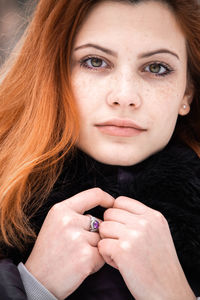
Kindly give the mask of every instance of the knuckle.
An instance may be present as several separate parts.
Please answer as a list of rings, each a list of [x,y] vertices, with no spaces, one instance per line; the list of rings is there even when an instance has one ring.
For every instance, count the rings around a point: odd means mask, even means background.
[[[154,214],[157,220],[162,224],[166,224],[167,222],[164,216],[161,212],[157,211],[155,211],[155,214]]]
[[[48,213],[50,215],[54,215],[60,212],[61,210],[61,203],[57,203],[53,205],[50,209]]]
[[[52,208],[52,212],[51,212],[58,221],[57,224],[62,227],[65,228],[70,227],[77,223],[76,218],[76,217],[72,211],[68,209],[69,210],[64,209],[62,204],[60,203],[56,204]]]
[[[141,239],[144,234],[144,230],[133,229],[129,231],[129,235],[130,239],[129,241],[133,240],[133,241]]]
[[[121,241],[119,245],[122,250],[125,251],[129,251],[131,248],[131,242],[128,240],[123,240],[125,241]]]
[[[86,191],[85,193],[87,193],[88,197],[96,198],[99,199],[103,198],[103,194],[104,192],[101,188],[97,187],[93,187],[95,188],[92,188]]]
[[[102,239],[98,242],[98,249],[101,254],[105,251],[103,251],[105,248],[105,241],[106,240]]]
[[[124,198],[123,196],[119,196],[119,197],[115,199],[114,203],[114,207],[120,207],[120,205]]]
[[[96,187],[92,189],[92,192],[95,193],[96,196],[99,196],[97,195],[101,196],[103,191],[101,191],[103,190],[98,187]]]
[[[138,221],[140,225],[144,228],[146,228],[150,225],[149,224],[148,220],[147,220],[143,218]]]
[[[73,198],[75,197],[71,197],[71,198],[66,199],[65,204],[66,207],[71,208],[73,207]],[[62,205],[62,202],[61,203]]]
[[[82,241],[82,236],[81,231],[77,230],[76,230],[72,232],[70,232],[70,241],[75,244],[76,244],[76,245],[81,243]]]
[[[100,234],[104,234],[105,232],[106,226],[105,222],[101,222],[99,226],[99,232]]]
[[[78,228],[79,226],[78,227],[78,222],[74,216],[73,214],[68,214],[70,213],[66,214],[62,217],[60,219],[61,223],[64,229],[65,228],[70,228],[71,231],[72,227],[74,227]]]
[[[103,230],[105,227],[105,222],[100,222],[99,226],[99,230]]]
[[[96,247],[101,238],[99,233],[95,233],[94,231],[94,240],[96,245]]]
[[[104,213],[104,220],[109,219],[110,216],[111,218],[112,212],[112,208],[110,208],[106,209],[106,211]]]

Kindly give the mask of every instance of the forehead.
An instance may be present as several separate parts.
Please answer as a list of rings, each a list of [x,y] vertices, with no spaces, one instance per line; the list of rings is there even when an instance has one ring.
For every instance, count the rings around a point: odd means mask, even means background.
[[[185,37],[172,11],[168,7],[167,5],[161,2],[151,1],[143,2],[136,4],[126,2],[104,1],[98,4],[91,10],[78,33],[75,40],[75,44],[97,42],[112,47],[123,46],[128,45],[135,48],[147,47],[149,51],[155,49],[155,47],[169,47],[177,51],[182,55],[186,55]]]

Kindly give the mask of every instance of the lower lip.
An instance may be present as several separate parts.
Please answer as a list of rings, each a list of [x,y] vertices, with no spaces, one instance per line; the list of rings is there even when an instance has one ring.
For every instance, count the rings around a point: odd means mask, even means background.
[[[140,134],[145,131],[144,130],[140,130],[132,127],[124,127],[108,125],[100,125],[96,126],[99,130],[100,131],[105,134],[113,136],[126,137],[132,137]]]

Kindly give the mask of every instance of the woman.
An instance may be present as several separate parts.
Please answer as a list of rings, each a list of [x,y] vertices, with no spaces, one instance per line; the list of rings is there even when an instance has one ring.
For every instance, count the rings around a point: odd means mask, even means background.
[[[120,1],[68,0],[48,1],[40,0],[34,18],[27,31],[23,45],[13,65],[3,78],[0,90],[1,138],[1,238],[0,289],[2,299],[150,299],[191,300],[200,295],[199,280],[200,267],[199,250],[200,208],[199,147],[200,25],[200,12],[197,0],[165,1]]]

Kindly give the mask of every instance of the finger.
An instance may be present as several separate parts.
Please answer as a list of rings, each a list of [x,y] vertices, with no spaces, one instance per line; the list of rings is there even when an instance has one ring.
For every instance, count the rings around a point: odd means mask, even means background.
[[[113,207],[116,208],[122,209],[130,212],[136,214],[140,215],[146,213],[150,208],[142,203],[134,199],[129,198],[124,196],[119,196],[115,201]]]
[[[71,208],[75,211],[81,214],[99,205],[106,208],[108,207],[112,207],[114,203],[114,198],[110,195],[102,190],[98,188],[94,188],[82,192],[70,198],[63,201],[64,204]]]
[[[100,240],[101,239],[99,233],[93,232],[85,232],[84,234],[88,243],[92,246],[95,247],[97,247],[98,243]]]
[[[105,260],[104,259],[99,252],[98,248],[96,247],[91,247],[92,249],[92,257],[91,259],[93,263],[93,268],[91,274],[95,273],[96,272],[100,269],[102,268],[105,263]]]
[[[102,239],[107,238],[115,239],[119,239],[121,235],[122,237],[124,233],[124,225],[120,223],[111,221],[105,221],[101,223],[99,229],[99,233]]]
[[[117,265],[115,261],[115,254],[118,247],[118,245],[117,240],[113,239],[101,239],[98,244],[98,248],[99,252],[107,264],[108,264],[117,269],[118,269]]]
[[[132,213],[122,209],[114,208],[108,208],[104,213],[104,221],[112,221],[117,222],[123,224],[134,224],[136,220],[137,218],[138,220],[138,216]]]

